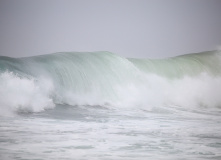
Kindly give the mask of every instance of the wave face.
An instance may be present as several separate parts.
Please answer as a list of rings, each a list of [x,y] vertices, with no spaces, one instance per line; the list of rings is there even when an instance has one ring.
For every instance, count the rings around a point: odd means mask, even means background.
[[[198,53],[163,59],[154,60],[148,59],[128,59],[109,52],[77,53],[57,53],[46,55],[20,58],[0,57],[0,106],[5,112],[9,111],[23,111],[38,112],[48,108],[52,108],[57,104],[82,105],[95,105],[121,107],[141,107],[146,109],[152,107],[173,105],[183,107],[200,107],[209,108],[221,106],[220,94],[221,86],[221,51],[211,51],[209,52]]]
[[[185,76],[191,76],[193,77],[198,75],[202,73],[202,72],[207,73],[212,76],[220,76],[221,72],[221,56],[220,51],[207,51],[209,52],[204,52],[198,53],[179,56],[166,59],[157,59],[153,60],[149,59],[129,59],[134,65],[144,72],[148,74],[151,73],[166,77],[167,78],[181,78]]]

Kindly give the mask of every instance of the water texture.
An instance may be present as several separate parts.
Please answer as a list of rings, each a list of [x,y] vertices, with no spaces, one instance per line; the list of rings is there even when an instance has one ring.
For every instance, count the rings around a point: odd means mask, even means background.
[[[43,159],[75,160],[99,159],[105,160],[126,159],[149,160],[163,159],[173,160],[198,159],[221,159],[221,117],[221,92],[221,51],[210,51],[162,59],[139,59],[125,58],[109,52],[77,53],[57,53],[32,57],[16,58],[0,57],[0,159]]]

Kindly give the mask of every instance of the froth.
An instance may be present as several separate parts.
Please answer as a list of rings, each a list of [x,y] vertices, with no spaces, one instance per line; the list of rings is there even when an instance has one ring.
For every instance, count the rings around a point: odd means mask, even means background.
[[[172,87],[172,91],[170,95],[169,93],[169,97],[173,97],[173,102],[182,106],[195,107],[193,106],[199,107],[197,106],[209,108],[214,107],[221,107],[221,98],[220,100],[221,92],[221,77],[217,77],[211,76],[205,73],[203,73],[196,77],[185,77],[181,80],[177,81],[174,81]]]
[[[10,72],[5,72],[0,74],[0,102],[1,114],[3,115],[9,113],[18,111],[33,112],[37,112],[42,111],[45,109],[54,107],[54,105],[53,101],[51,97],[51,93],[54,91],[53,85],[50,80],[42,78],[39,78],[38,80],[31,78],[20,77]]]
[[[126,87],[122,87],[118,86],[116,90],[120,100],[118,104],[119,106],[134,107],[139,107],[147,109],[151,109],[153,107],[162,107],[177,106],[182,107],[186,109],[201,108],[217,108],[221,107],[221,98],[220,100],[221,92],[220,94],[221,88],[221,78],[212,76],[205,73],[203,73],[195,77],[187,76],[182,78],[170,80],[153,74],[145,75],[145,83],[130,84]]]

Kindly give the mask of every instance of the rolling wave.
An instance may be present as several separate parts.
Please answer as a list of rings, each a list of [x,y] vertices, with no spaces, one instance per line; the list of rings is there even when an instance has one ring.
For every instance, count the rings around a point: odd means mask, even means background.
[[[0,105],[3,111],[12,111],[23,110],[33,112],[38,112],[48,108],[52,108],[57,104],[84,105],[95,105],[125,107],[138,107],[165,106],[174,105],[184,107],[220,107],[221,103],[220,97],[221,83],[221,51],[210,51],[206,52],[185,55],[164,59],[139,59],[125,58],[109,52],[77,53],[79,52],[58,53],[29,57],[18,58],[0,57]]]

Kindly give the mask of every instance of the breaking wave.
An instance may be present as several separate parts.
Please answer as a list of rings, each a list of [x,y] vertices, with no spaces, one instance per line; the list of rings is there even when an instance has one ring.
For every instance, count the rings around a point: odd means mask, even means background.
[[[116,107],[139,107],[143,108],[173,105],[183,107],[202,107],[206,108],[217,107],[221,107],[221,100],[220,96],[221,86],[221,51],[212,51],[185,55],[164,59],[139,59],[125,58],[109,52],[77,53],[58,53],[29,57],[20,58],[0,57],[0,106],[2,113],[16,111],[38,112],[49,108],[53,108],[56,104],[83,105],[96,105]]]

